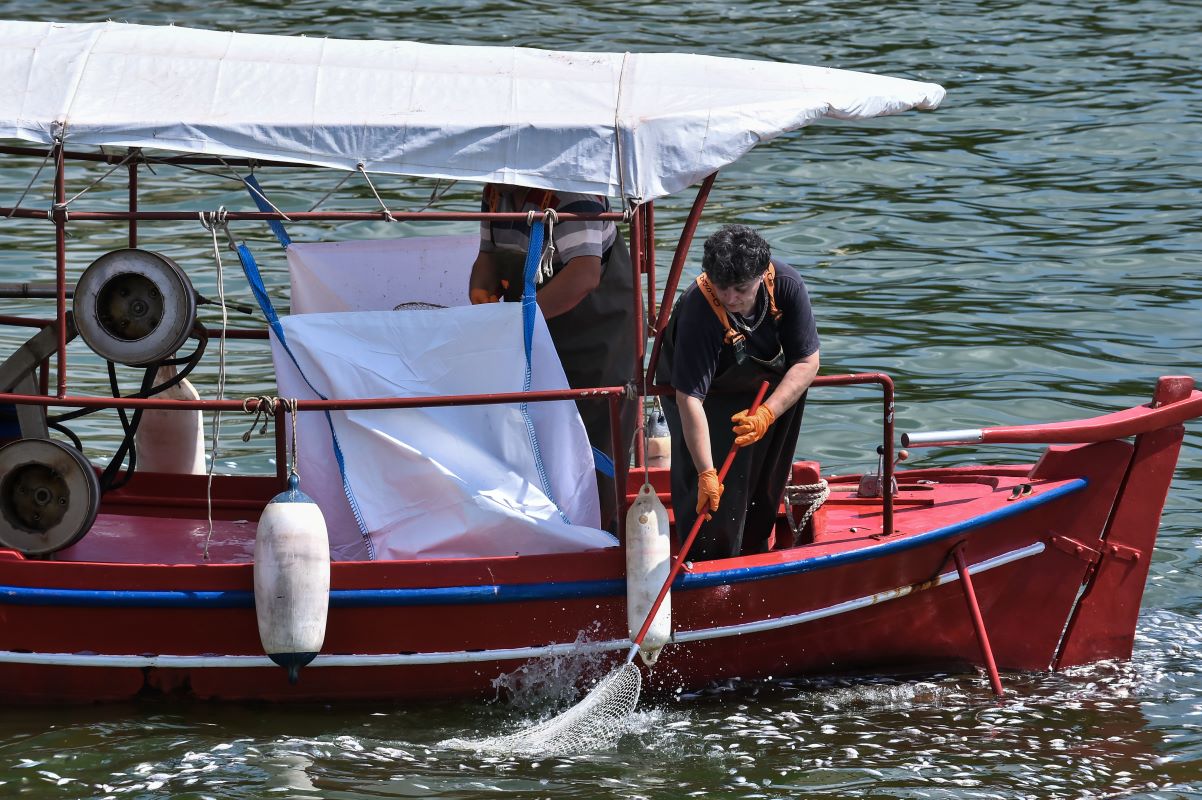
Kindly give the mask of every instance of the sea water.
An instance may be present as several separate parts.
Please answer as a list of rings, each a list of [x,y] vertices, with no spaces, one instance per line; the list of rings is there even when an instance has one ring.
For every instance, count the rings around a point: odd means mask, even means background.
[[[723,222],[754,224],[805,277],[815,304],[825,373],[885,370],[897,380],[899,431],[1051,421],[1108,412],[1146,401],[1159,374],[1202,374],[1202,82],[1196,66],[1201,4],[1032,2],[701,2],[632,4],[524,2],[164,2],[116,10],[74,0],[48,4],[17,0],[2,7],[10,18],[167,23],[258,32],[615,51],[683,51],[828,65],[938,82],[949,90],[941,110],[857,124],[823,123],[762,147],[720,175],[686,270],[695,275],[701,239]],[[613,747],[554,759],[476,754],[439,747],[445,739],[505,732],[563,710],[595,677],[583,666],[560,664],[504,677],[492,701],[449,705],[252,706],[157,701],[75,709],[7,709],[0,717],[0,797],[63,798],[590,798],[792,797],[1041,798],[1202,796],[1202,592],[1198,581],[1202,486],[1202,425],[1190,428],[1165,512],[1131,662],[1098,664],[1057,674],[1005,674],[1007,699],[998,703],[980,674],[728,682],[693,693],[643,702]],[[880,397],[862,388],[814,391],[809,401],[799,453],[841,473],[875,467]],[[142,208],[250,208],[250,200],[230,176],[142,172]],[[0,280],[51,280],[54,241],[50,225],[0,219]],[[141,224],[140,241],[183,264],[203,294],[216,296],[212,242],[198,223]],[[472,225],[379,223],[289,225],[299,241],[471,232]],[[223,472],[271,472],[270,439],[239,440],[250,420],[226,414],[217,461]],[[228,360],[232,396],[272,393],[270,355],[261,343],[232,342]],[[342,176],[264,170],[259,179],[280,207],[305,209]],[[233,232],[253,246],[278,305],[287,307],[285,260],[265,227],[238,223]],[[1004,446],[912,452],[914,467],[1033,459],[1033,448]],[[122,227],[74,224],[68,244],[72,276],[102,252],[125,245]],[[692,196],[657,201],[657,260],[661,282]],[[77,426],[91,458],[102,464],[120,439],[114,414],[97,414]],[[394,209],[420,209],[435,185],[381,177],[374,182]],[[103,364],[71,345],[73,390],[107,393]],[[0,205],[12,205],[38,167],[37,159],[3,160]],[[365,184],[351,179],[322,208],[373,209],[376,201]],[[78,207],[119,208],[126,194],[120,175],[91,190]],[[459,184],[438,207],[474,211],[477,190]],[[204,397],[215,396],[216,374],[211,357],[192,379]],[[84,188],[108,168],[73,168],[68,193]],[[228,293],[249,302],[231,257],[223,256]],[[5,302],[6,314],[44,314],[49,304]],[[46,207],[46,174],[25,204]],[[205,307],[205,324],[220,325],[218,314]],[[233,313],[237,325],[262,324]]]

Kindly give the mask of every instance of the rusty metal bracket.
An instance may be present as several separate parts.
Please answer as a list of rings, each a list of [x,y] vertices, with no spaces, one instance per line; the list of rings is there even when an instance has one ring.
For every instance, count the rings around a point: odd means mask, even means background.
[[[1096,564],[1103,554],[1097,549],[1067,536],[1057,534],[1052,536],[1050,542],[1053,546],[1090,564]]]
[[[1116,544],[1107,544],[1103,547],[1105,553],[1121,560],[1128,561],[1138,562],[1143,555],[1141,551],[1135,548],[1124,545]]]

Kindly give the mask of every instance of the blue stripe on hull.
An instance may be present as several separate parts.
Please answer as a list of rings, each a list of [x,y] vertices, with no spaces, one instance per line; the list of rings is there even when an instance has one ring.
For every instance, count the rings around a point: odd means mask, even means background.
[[[841,553],[830,554],[778,564],[682,575],[675,583],[674,589],[687,590],[776,578],[880,558],[974,531],[1023,513],[1086,488],[1086,480],[1077,479],[1025,500],[948,526],[906,538]],[[501,602],[548,601],[624,595],[625,581],[619,578],[599,581],[396,589],[331,590],[330,608],[357,608],[496,603]],[[192,609],[254,608],[253,592],[242,591],[158,591],[56,589],[0,585],[0,605],[92,607],[183,608]]]

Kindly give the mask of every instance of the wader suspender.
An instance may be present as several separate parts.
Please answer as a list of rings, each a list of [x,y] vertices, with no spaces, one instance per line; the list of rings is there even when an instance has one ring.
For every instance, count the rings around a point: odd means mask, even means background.
[[[703,271],[695,281],[725,330],[724,343],[734,345],[738,350],[746,338],[743,333],[737,330],[732,326],[727,312],[717,296],[716,292],[708,278]],[[764,280],[769,306],[769,312],[775,321],[779,320],[782,314],[776,306],[774,293],[775,273],[774,265],[770,262],[764,276]]]

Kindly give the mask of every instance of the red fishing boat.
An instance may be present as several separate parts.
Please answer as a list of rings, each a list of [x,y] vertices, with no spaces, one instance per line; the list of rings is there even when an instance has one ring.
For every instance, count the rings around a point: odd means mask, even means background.
[[[272,37],[112,24],[0,23],[0,51],[25,77],[0,94],[1,153],[54,168],[54,201],[49,209],[18,201],[0,214],[54,227],[58,280],[45,294],[57,307],[54,316],[0,318],[33,334],[0,367],[0,403],[11,404],[12,430],[0,461],[0,703],[72,703],[168,694],[209,699],[324,700],[491,697],[499,678],[539,659],[580,658],[604,669],[630,649],[646,609],[634,610],[625,550],[635,531],[532,551],[388,555],[371,520],[348,419],[433,409],[516,408],[587,396],[611,405],[666,392],[652,382],[658,344],[714,174],[755,144],[825,116],[853,119],[937,106],[944,94],[938,86],[832,70],[681,55],[583,54]],[[1035,464],[899,470],[893,425],[894,386],[884,373],[819,376],[816,394],[865,383],[881,390],[877,469],[862,475],[825,476],[819,463],[797,461],[768,553],[696,563],[683,560],[671,587],[670,626],[643,670],[650,685],[668,692],[730,678],[985,667],[1000,693],[998,670],[1050,670],[1129,655],[1160,517],[1188,421],[1202,415],[1202,396],[1189,377],[1160,377],[1145,405],[1077,421],[901,435],[905,447],[1015,443],[1048,445]],[[622,197],[624,210],[596,216],[626,223],[635,277],[640,372],[633,385],[408,395],[336,394],[317,384],[314,350],[301,352],[304,324],[278,320],[248,248],[237,253],[270,328],[209,330],[197,323],[188,266],[138,248],[138,224],[201,219],[221,249],[230,226],[296,221],[505,219],[505,214],[421,211],[296,212],[274,207],[252,174],[316,166],[356,174],[503,182]],[[79,447],[50,436],[63,425],[46,411],[65,407],[194,420],[197,412],[257,412],[275,418],[276,475],[193,475],[195,427],[166,448],[178,458],[154,462],[155,440],[139,438],[143,467],[95,469]],[[265,604],[292,578],[285,567],[266,584],[265,518],[283,505],[316,506],[289,490],[289,452],[300,457],[305,490],[329,473],[342,512],[321,504],[335,558],[301,599],[319,598],[320,612],[283,609],[280,625],[322,623],[303,672],[269,645],[275,623]],[[272,338],[279,374],[291,362],[312,391],[299,398],[163,396],[206,352],[176,358],[186,341]],[[138,181],[144,171],[210,167],[243,171],[260,211],[142,209]],[[109,362],[146,370],[141,393],[103,397],[72,392],[66,347],[77,334]],[[88,210],[66,193],[69,166],[81,162],[119,167],[130,182],[128,210]],[[701,183],[657,299],[653,199]],[[128,224],[128,247],[76,266],[69,259],[67,229]],[[668,471],[647,465],[641,442],[620,505],[668,493]],[[35,297],[37,289],[7,286],[8,297]],[[432,514],[405,524],[439,526]],[[361,540],[367,556],[347,558]],[[489,65],[483,76],[463,65]]]

